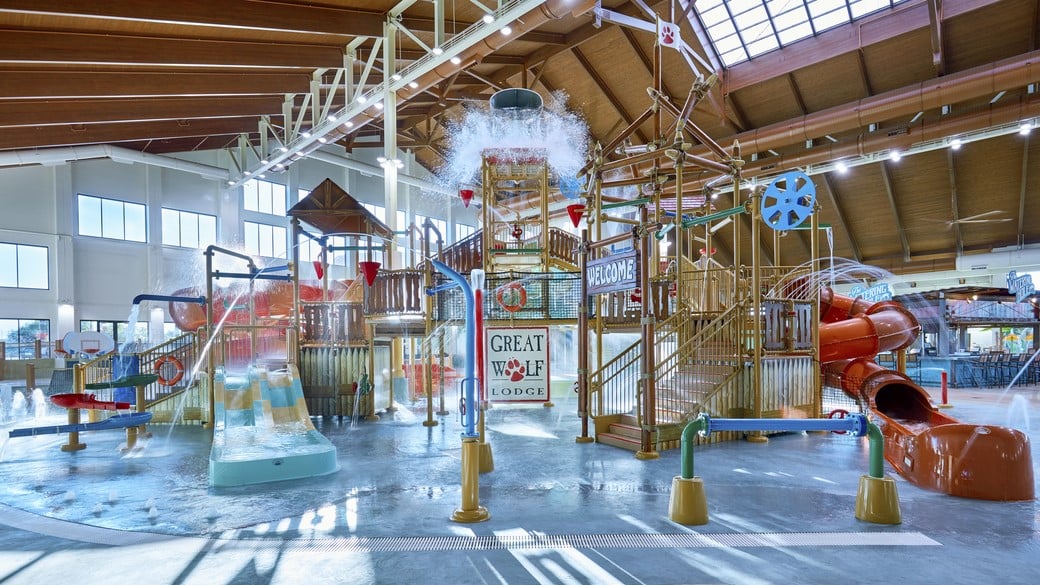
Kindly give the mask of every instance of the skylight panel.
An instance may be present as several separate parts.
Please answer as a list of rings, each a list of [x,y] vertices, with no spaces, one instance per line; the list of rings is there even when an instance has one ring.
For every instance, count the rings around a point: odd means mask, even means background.
[[[699,18],[725,66],[729,66],[812,36],[826,30],[849,23],[853,19],[890,8],[906,0],[679,0],[686,10],[692,1]]]

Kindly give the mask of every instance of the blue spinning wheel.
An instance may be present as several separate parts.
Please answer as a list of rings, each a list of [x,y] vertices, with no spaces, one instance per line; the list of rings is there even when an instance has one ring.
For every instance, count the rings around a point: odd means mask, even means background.
[[[812,215],[815,204],[816,189],[814,184],[806,174],[798,171],[789,171],[775,178],[766,189],[761,199],[761,212],[764,222],[775,230],[783,231],[792,229],[802,224],[806,219]]]

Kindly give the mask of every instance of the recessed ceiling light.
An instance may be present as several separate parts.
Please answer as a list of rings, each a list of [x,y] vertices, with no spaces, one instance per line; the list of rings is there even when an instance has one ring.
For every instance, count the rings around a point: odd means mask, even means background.
[[[284,153],[288,152],[288,148],[284,146],[280,146],[279,149],[280,152]]]
[[[343,126],[347,128],[350,128],[354,126],[353,122],[348,120],[349,121],[344,122]]]
[[[327,116],[328,121],[334,122],[338,119],[337,118],[335,115],[331,114]]]
[[[302,133],[301,131],[301,136],[305,138],[309,138],[311,135],[312,134],[308,131],[303,131]]]
[[[250,176],[252,174],[251,171],[246,170],[243,174],[247,176]]]
[[[503,35],[511,35],[512,33],[512,29],[508,25],[503,27],[500,31]]]
[[[392,80],[397,81],[401,80],[402,76],[399,73],[395,73],[391,76]]]
[[[261,161],[260,159],[260,163],[265,165],[268,164],[269,164],[269,160],[265,159],[262,159]]]
[[[378,102],[374,104],[374,106],[377,110],[381,110],[385,107],[384,106],[382,102]]]
[[[412,81],[408,83],[409,87],[413,89],[418,88],[419,84],[415,81]]]
[[[443,53],[443,49],[441,47],[437,46],[432,49],[432,53],[439,56]]]
[[[901,160],[901,153],[897,150],[892,150],[890,153],[890,158],[893,162],[897,162]]]
[[[323,136],[322,136],[317,139],[319,143],[325,144],[326,142],[327,144],[327,138],[326,138]]]
[[[457,56],[453,56],[450,60],[452,64],[458,65],[461,63],[461,59]]]
[[[494,22],[494,16],[490,14],[485,14],[482,18],[483,22],[487,24],[490,24]]]
[[[357,95],[356,101],[359,103],[366,103],[367,101],[367,97],[363,95],[359,95],[358,97]]]
[[[1032,124],[1027,121],[1022,122],[1019,128],[1019,134],[1024,135],[1028,135],[1032,128]]]
[[[847,166],[844,162],[840,161],[839,160],[836,164],[836,169],[839,173],[844,174],[848,171],[848,167]]]
[[[961,139],[957,138],[953,138],[951,141],[950,145],[953,150],[959,150],[962,144],[962,143]]]

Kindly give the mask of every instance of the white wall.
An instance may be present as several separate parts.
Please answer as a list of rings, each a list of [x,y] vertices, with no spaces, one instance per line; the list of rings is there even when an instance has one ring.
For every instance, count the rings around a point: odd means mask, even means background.
[[[0,242],[46,246],[49,250],[50,288],[46,290],[0,288],[0,318],[51,319],[51,339],[59,339],[85,319],[126,321],[133,297],[142,293],[169,294],[188,286],[204,286],[204,258],[201,250],[162,246],[161,207],[218,216],[218,241],[229,247],[241,247],[243,219],[271,222],[272,217],[243,211],[240,190],[227,191],[225,184],[185,171],[99,159],[55,165],[0,168]],[[148,205],[148,243],[128,242],[77,235],[77,193]],[[361,202],[385,206],[383,176],[364,174],[320,161],[306,160],[295,163],[284,173],[267,175],[266,180],[287,185],[289,207],[295,204],[297,189],[310,189],[328,177]],[[453,238],[455,217],[472,226],[478,223],[474,209],[464,210],[458,197],[424,195],[417,187],[399,186],[399,208],[408,211],[409,221],[417,214],[448,220]],[[228,169],[231,160],[223,150],[178,154],[180,159]],[[405,173],[432,180],[432,176],[414,161],[414,155],[401,153]],[[376,166],[383,149],[357,149],[348,156]],[[149,303],[141,310],[141,319],[160,324],[158,308],[165,314],[165,303]]]

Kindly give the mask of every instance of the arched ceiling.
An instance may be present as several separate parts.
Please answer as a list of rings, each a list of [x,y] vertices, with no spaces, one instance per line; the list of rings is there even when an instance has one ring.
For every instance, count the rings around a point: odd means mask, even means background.
[[[715,68],[720,79],[689,119],[727,150],[739,141],[747,176],[764,178],[793,167],[813,170],[822,222],[834,226],[833,253],[900,273],[952,269],[957,255],[1040,242],[1040,128],[1027,136],[1014,131],[1020,120],[1040,121],[1040,0],[913,0],[727,69],[720,68],[697,18],[685,1],[650,3],[607,0],[601,8],[647,21],[646,8],[680,25],[684,41]],[[263,149],[325,121],[319,117],[346,107],[346,94],[382,83],[389,60],[397,72],[428,56],[439,27],[435,3],[373,0],[299,2],[252,0],[154,2],[150,0],[1,0],[0,17],[0,152],[107,143],[155,154],[226,148],[262,155]],[[588,124],[593,140],[605,145],[651,106],[647,88],[654,85],[655,35],[595,18],[590,0],[553,0],[537,18],[518,23],[512,37],[488,36],[475,59],[425,75],[417,91],[401,90],[396,118],[398,147],[412,149],[423,164],[436,171],[445,156],[445,122],[466,104],[486,101],[499,88],[530,87],[544,96],[561,89]],[[661,51],[664,97],[681,109],[696,76],[678,51]],[[383,145],[383,116],[370,112],[354,127],[329,136],[348,149]],[[444,39],[449,42],[485,14],[476,0],[442,1]],[[806,259],[810,241],[803,231],[759,243],[768,258],[795,265]],[[388,19],[400,27],[390,60],[378,45]],[[636,147],[654,139],[653,118],[638,125],[629,142]],[[896,162],[885,156],[892,149],[919,151]],[[685,176],[693,193],[702,179],[692,171]],[[952,136],[966,137],[959,150],[948,148]],[[732,195],[722,195],[715,206],[732,207]],[[845,173],[833,167],[837,158],[851,162]],[[712,155],[696,143],[691,152]]]

